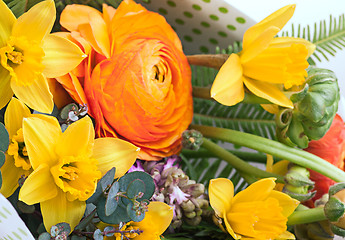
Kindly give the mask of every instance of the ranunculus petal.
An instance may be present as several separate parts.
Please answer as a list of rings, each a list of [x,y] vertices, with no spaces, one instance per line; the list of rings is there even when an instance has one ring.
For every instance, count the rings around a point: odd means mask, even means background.
[[[252,44],[242,51],[241,54],[240,58],[241,60],[241,64],[243,64],[249,61],[258,55],[262,52],[267,48],[274,37],[280,30],[279,28],[275,27],[272,26],[264,30],[252,43]]]
[[[290,99],[286,97],[282,91],[278,89],[275,85],[270,83],[259,81],[252,79],[244,77],[244,83],[249,90],[254,94],[262,98],[266,99],[275,104],[285,107],[289,108],[293,108],[293,105]]]
[[[73,230],[83,217],[86,207],[85,201],[73,200],[75,201],[69,201],[66,195],[68,194],[59,190],[57,196],[49,200],[40,203],[44,226],[48,232],[52,226],[57,224],[61,222],[65,222],[69,224],[72,230]]]
[[[0,193],[6,197],[7,198],[13,194],[14,192],[18,187],[19,186],[18,181],[23,174],[27,177],[29,172],[24,170],[21,168],[17,168],[14,164],[14,160],[13,156],[6,154],[6,159],[4,164],[1,168],[2,180],[2,185],[0,191]]]
[[[24,105],[24,103],[19,100],[13,97],[7,107],[4,118],[5,125],[7,130],[9,134],[10,139],[14,136],[21,127],[22,129],[23,118],[28,117],[31,115],[29,108]]]
[[[209,194],[210,204],[215,211],[218,216],[223,217],[226,213],[226,212],[230,210],[231,206],[231,199],[233,198],[234,194],[234,188],[233,183],[228,179],[222,178],[218,178],[216,179],[212,179],[209,184]]]
[[[103,18],[98,14],[94,13],[90,13],[89,18],[90,16],[90,25],[97,44],[102,51],[101,53],[107,58],[110,58],[110,44],[107,26]]]
[[[94,144],[94,140],[95,136],[92,122],[90,118],[87,116],[71,124],[64,132],[58,140],[56,147],[56,151],[59,156],[81,156],[79,155],[90,156],[92,153],[93,146]]]
[[[28,154],[30,157],[30,162],[34,170],[39,167],[38,166],[44,163],[51,165],[55,165],[54,159],[57,159],[56,155],[55,150],[56,143],[62,133],[60,126],[56,118],[54,117],[43,115],[34,115],[31,117],[23,119],[23,131],[24,139]]]
[[[56,16],[56,12],[55,5],[53,0],[47,0],[36,4],[25,13],[19,17],[12,30],[12,35],[16,37],[25,36],[28,40],[35,41],[40,43],[45,36],[50,33],[51,30],[55,21]]]
[[[232,204],[240,203],[241,202],[262,201],[264,200],[270,195],[276,184],[275,182],[275,178],[265,178],[255,182],[242,191],[236,194],[232,201]]]
[[[51,199],[56,197],[58,193],[57,185],[56,185],[52,176],[50,172],[50,167],[46,164],[40,164],[38,168],[31,173],[25,181],[19,192],[19,199],[29,205],[31,205]]]
[[[48,113],[50,114],[53,110],[54,105],[53,101],[53,97],[50,92],[48,83],[45,77],[41,74],[37,75],[37,79],[31,84],[26,86],[24,85],[18,85],[16,81],[11,81],[11,87],[15,95],[22,101],[31,108],[37,111],[44,113]]]
[[[7,42],[11,34],[13,26],[16,21],[16,18],[12,12],[7,6],[4,1],[0,1],[0,13],[1,11],[0,20],[0,48],[6,45]]]
[[[98,160],[98,169],[102,172],[102,176],[113,167],[116,167],[116,171],[115,178],[120,177],[125,174],[134,163],[140,149],[132,144],[126,141],[120,139],[114,138],[95,138],[94,151],[92,157]]]
[[[231,54],[230,56],[220,69],[215,79],[211,89],[211,97],[222,104],[229,106],[234,105],[243,100],[244,96],[244,89],[242,79],[242,69],[239,56],[236,54]]]
[[[46,77],[53,78],[61,76],[66,74],[72,70],[80,64],[80,63],[86,56],[78,46],[72,42],[62,37],[50,34],[46,37],[43,44],[43,48],[45,55],[41,63],[44,64],[45,68],[43,71]]]
[[[301,44],[305,46],[308,51],[308,55],[307,57],[311,56],[313,52],[314,52],[316,48],[315,44],[314,44],[307,40],[302,38],[288,37],[279,37],[273,39],[270,44],[270,47],[288,47],[292,45],[293,44]]]
[[[246,31],[243,37],[243,49],[245,49],[253,43],[258,36],[259,35],[264,31],[271,26],[274,26],[280,28],[278,29],[282,29],[284,26],[289,20],[292,17],[295,10],[296,4],[291,4],[293,5],[288,5],[276,11],[261,21],[250,28]]]
[[[9,73],[6,69],[1,66],[0,67],[0,80],[1,78],[0,85],[0,109],[2,109],[10,100],[13,95],[13,91],[12,91],[10,83],[11,83],[11,77]],[[1,29],[0,31],[1,33]]]
[[[88,6],[76,4],[71,4],[73,5],[67,5],[62,12],[60,18],[60,23],[63,27],[72,32],[73,31],[78,31],[78,26],[82,24],[89,23],[89,14],[92,13],[97,14],[100,16],[102,16],[100,12],[94,8]]]

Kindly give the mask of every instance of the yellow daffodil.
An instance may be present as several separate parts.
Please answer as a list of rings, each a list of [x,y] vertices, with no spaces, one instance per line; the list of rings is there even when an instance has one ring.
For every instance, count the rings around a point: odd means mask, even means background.
[[[31,115],[30,111],[22,102],[15,98],[12,98],[6,110],[4,119],[6,128],[9,134],[10,144],[6,153],[6,159],[4,164],[1,168],[2,178],[3,176],[3,181],[0,193],[4,195],[6,198],[13,194],[13,192],[19,187],[18,180],[22,177],[27,177],[32,171],[31,165],[27,154],[26,147],[24,141],[23,135],[22,124],[23,118],[29,117]]]
[[[23,120],[23,134],[28,154],[33,171],[25,181],[19,193],[19,199],[29,205],[40,203],[45,228],[49,230],[51,226],[61,222],[65,222],[69,223],[72,229],[78,224],[84,213],[86,205],[85,201],[93,194],[96,188],[97,182],[105,173],[113,167],[116,167],[116,173],[115,177],[120,177],[131,167],[136,159],[139,148],[123,140],[112,138],[102,138],[94,139],[95,135],[91,119],[87,116],[72,124],[62,134],[60,126],[56,118],[50,116],[42,115],[39,117],[32,116]]]
[[[125,231],[136,230],[143,231],[139,234],[135,233],[125,233],[125,235],[128,239],[139,240],[161,240],[160,235],[164,233],[164,232],[169,226],[172,220],[173,216],[173,208],[166,204],[162,202],[151,202],[148,206],[148,210],[145,214],[145,218],[139,222],[130,222],[122,227],[121,231]],[[109,237],[105,236],[105,240],[121,240],[121,233],[114,233],[114,236]],[[97,226],[103,230],[108,224],[101,222]],[[119,226],[112,225],[117,229]]]
[[[307,74],[306,69],[308,66],[307,58],[312,54],[315,49],[315,45],[304,39],[291,37],[274,37],[283,27],[292,16],[295,9],[295,5],[288,5],[275,12],[247,30],[244,35],[243,40],[243,50],[238,54],[232,54],[220,69],[214,81],[211,91],[211,97],[222,104],[230,106],[236,104],[244,99],[244,84],[250,92],[275,104],[286,107],[293,108],[293,104],[287,96],[285,96],[282,90],[283,86],[288,89],[295,85],[298,86],[304,83]]]
[[[260,240],[273,239],[294,239],[293,235],[286,231],[287,227],[286,225],[288,216],[293,213],[299,202],[286,194],[272,189],[276,186],[274,178],[267,178],[259,180],[234,196],[234,185],[229,179],[221,178],[210,180],[209,191],[210,204],[218,217],[223,218],[226,229],[233,238],[238,239],[256,239]]]
[[[53,99],[49,89],[46,77],[54,78],[64,75],[73,69],[86,57],[77,45],[63,38],[49,34],[54,24],[56,12],[55,6],[53,0],[47,0],[37,4],[17,19],[4,2],[0,0],[0,71],[0,109],[4,107],[10,100],[14,93],[22,101],[31,108],[44,113],[51,113],[53,109]]]

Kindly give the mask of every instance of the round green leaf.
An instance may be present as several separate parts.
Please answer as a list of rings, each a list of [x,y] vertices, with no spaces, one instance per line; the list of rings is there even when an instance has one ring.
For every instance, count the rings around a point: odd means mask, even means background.
[[[134,206],[132,202],[130,202],[127,206],[127,212],[128,216],[133,220],[131,221],[139,222],[143,220],[145,216],[145,212],[141,212],[141,210],[138,215],[137,212],[133,207]]]
[[[141,193],[144,193],[145,191],[145,184],[142,180],[138,179],[134,179],[128,186],[127,191],[127,197],[131,199],[132,199],[138,196],[140,192]]]
[[[68,119],[69,116],[68,115],[71,110],[77,110],[80,108],[74,103],[72,103],[67,105],[61,110],[60,115],[61,119],[65,120]]]
[[[5,152],[7,151],[9,144],[9,135],[5,127],[1,122],[0,124],[0,151]]]
[[[122,176],[119,180],[120,191],[123,192],[127,192],[127,187],[128,189],[129,184],[135,180],[139,179],[143,181],[145,185],[145,190],[144,195],[136,200],[140,201],[144,199],[148,199],[147,200],[151,198],[155,190],[155,186],[152,176],[144,172],[140,171],[135,171],[133,172],[127,173],[126,175]]]
[[[132,219],[128,216],[126,208],[122,207],[123,205],[124,204],[120,204],[120,200],[115,212],[108,216],[106,216],[105,211],[105,207],[106,199],[104,198],[102,198],[98,201],[97,206],[97,213],[101,221],[102,221],[109,224],[118,224],[121,222],[128,222]]]
[[[104,239],[102,233],[103,232],[99,229],[98,229],[94,232],[93,236],[94,240],[103,240]]]
[[[108,232],[113,231],[116,229],[112,226],[109,226],[105,227],[103,232],[105,233]],[[110,237],[111,237],[115,234],[113,233],[108,233],[106,234],[105,235],[105,236]]]
[[[40,234],[38,238],[38,240],[50,240],[51,239],[51,235],[47,232],[43,232],[45,233]]]
[[[4,152],[0,151],[0,167],[2,167],[5,162],[6,157],[5,156]]]
[[[119,189],[119,185],[118,182],[114,182],[109,191],[108,194],[106,201],[105,208],[105,212],[106,216],[108,216],[112,214],[116,209],[118,204],[118,202],[115,197],[116,197]]]

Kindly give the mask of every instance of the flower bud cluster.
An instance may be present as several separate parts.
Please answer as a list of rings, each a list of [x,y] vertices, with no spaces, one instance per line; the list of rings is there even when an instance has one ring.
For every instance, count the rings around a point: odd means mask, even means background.
[[[151,161],[145,161],[147,162],[137,161],[129,171],[144,171],[150,174],[153,178],[156,186],[154,195],[151,200],[164,202],[173,207],[174,207],[174,216],[171,225],[171,227],[175,229],[180,227],[184,222],[190,225],[197,225],[201,222],[202,216],[209,205],[209,203],[205,196],[205,188],[203,184],[197,183],[193,180],[191,180],[179,166],[180,158],[177,156],[173,156],[159,162]]]

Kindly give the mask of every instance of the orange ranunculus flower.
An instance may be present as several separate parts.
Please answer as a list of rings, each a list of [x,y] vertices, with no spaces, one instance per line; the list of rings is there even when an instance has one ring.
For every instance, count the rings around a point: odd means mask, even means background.
[[[329,130],[327,132],[321,139],[317,140],[310,141],[308,148],[303,149],[331,163],[344,171],[345,147],[345,127],[343,119],[338,115],[336,115]],[[329,187],[335,183],[334,181],[328,178],[317,172],[310,170],[310,176],[311,180],[315,181],[315,186],[314,188],[317,192],[314,198],[313,197],[313,201],[322,197],[326,193],[328,193]],[[313,206],[313,202],[308,202],[308,205]]]
[[[193,114],[191,88],[191,73],[189,65],[183,52],[181,42],[176,34],[163,17],[156,13],[148,11],[143,7],[131,0],[124,0],[116,10],[104,4],[103,13],[86,6],[74,5],[67,6],[61,15],[61,25],[71,33],[58,33],[78,44],[88,56],[79,66],[67,75],[57,79],[77,102],[88,104],[89,113],[95,120],[97,137],[118,137],[126,140],[141,148],[139,158],[146,160],[156,160],[178,153],[181,148],[181,135],[191,122]]]

